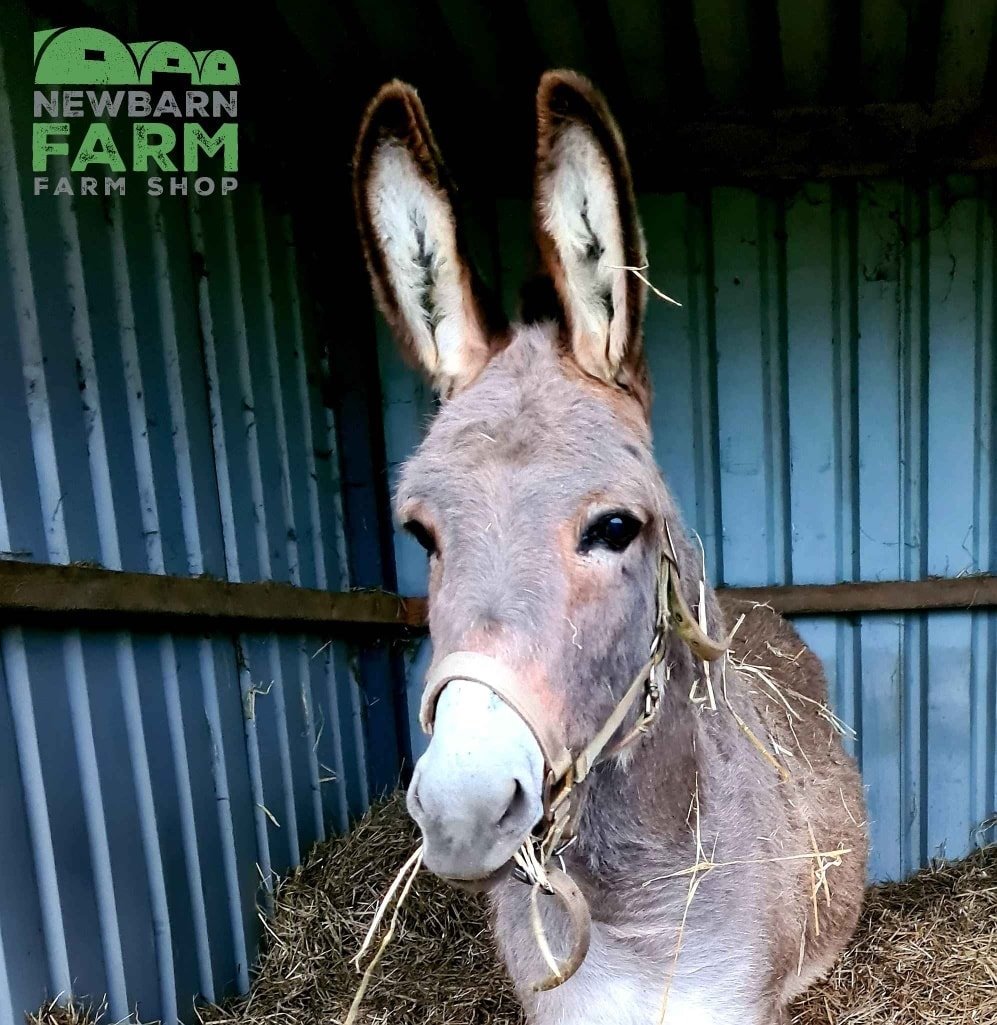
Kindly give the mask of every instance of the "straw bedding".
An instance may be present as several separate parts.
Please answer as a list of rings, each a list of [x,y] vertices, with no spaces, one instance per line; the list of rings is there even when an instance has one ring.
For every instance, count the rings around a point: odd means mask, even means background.
[[[816,986],[795,1006],[794,1025],[993,1025],[997,1022],[997,845],[979,850],[965,860],[933,867],[904,882],[870,888],[856,938],[826,983]],[[205,1025],[332,1025],[344,1021],[359,980],[351,959],[359,948],[377,903],[418,839],[398,796],[372,810],[350,835],[318,846],[305,865],[277,887],[275,920],[268,924],[266,945],[250,996],[223,1008],[200,1008]],[[493,956],[483,901],[459,894],[424,872],[418,878],[401,915],[400,932],[382,959],[358,1020],[366,1025],[518,1025],[522,1019],[503,970]],[[87,1025],[82,1011],[49,1006],[29,1019],[38,1025]]]

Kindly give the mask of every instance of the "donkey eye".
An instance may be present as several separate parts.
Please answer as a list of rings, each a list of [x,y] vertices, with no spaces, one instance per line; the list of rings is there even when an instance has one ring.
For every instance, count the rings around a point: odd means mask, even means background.
[[[417,520],[409,520],[403,526],[406,531],[421,545],[428,555],[434,555],[436,552],[436,543],[432,533],[429,529]]]
[[[584,553],[596,547],[601,547],[616,552],[624,551],[638,535],[643,525],[639,519],[623,511],[615,511],[600,516],[589,524],[583,532],[578,550]]]

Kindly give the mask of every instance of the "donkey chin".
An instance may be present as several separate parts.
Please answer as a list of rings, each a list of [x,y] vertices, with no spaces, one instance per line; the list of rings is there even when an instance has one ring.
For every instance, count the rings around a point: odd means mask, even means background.
[[[488,688],[474,681],[456,680],[445,686],[436,705],[433,738],[416,766],[407,799],[410,814],[420,827],[424,843],[424,865],[433,873],[463,889],[486,890],[508,874],[512,857],[542,816],[543,755],[536,740],[520,716]]]

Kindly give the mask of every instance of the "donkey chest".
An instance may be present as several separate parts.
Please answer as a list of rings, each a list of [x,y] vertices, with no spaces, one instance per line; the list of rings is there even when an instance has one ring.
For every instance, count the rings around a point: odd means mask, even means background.
[[[538,996],[528,996],[524,1002],[531,1025],[653,1025],[761,1025],[738,981],[732,980],[726,985],[717,977],[697,978],[699,972],[680,970],[672,974],[669,958],[652,962],[612,941],[597,926],[587,962],[575,977],[559,988]]]
[[[750,970],[754,959],[743,948],[738,959],[725,955],[725,938],[700,932],[701,923],[693,924],[676,962],[673,923],[660,920],[639,928],[622,930],[595,920],[588,956],[577,974],[564,985],[538,996],[530,991],[530,981],[546,974],[527,915],[518,915],[519,895],[514,892],[496,909],[494,925],[499,946],[532,1025],[759,1025],[756,974]],[[557,953],[566,939],[555,915],[545,915],[545,931],[553,950]],[[659,1017],[664,1002],[665,1018]]]

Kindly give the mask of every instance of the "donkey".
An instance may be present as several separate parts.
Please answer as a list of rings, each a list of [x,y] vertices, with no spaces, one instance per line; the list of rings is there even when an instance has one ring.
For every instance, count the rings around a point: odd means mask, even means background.
[[[645,247],[622,138],[599,92],[574,72],[545,73],[538,91],[534,219],[542,268],[557,304],[550,319],[510,326],[499,316],[468,259],[452,187],[416,92],[400,81],[384,85],[365,112],[355,154],[354,192],[359,229],[376,299],[406,355],[430,377],[442,402],[426,437],[404,468],[396,494],[396,516],[429,554],[429,627],[437,667],[455,652],[497,668],[505,684],[461,671],[436,681],[430,745],[414,769],[407,805],[423,836],[425,867],[455,884],[486,891],[496,943],[532,1025],[768,1025],[788,1022],[787,1004],[828,970],[855,927],[863,891],[867,848],[863,794],[858,774],[830,724],[823,669],[792,627],[767,607],[716,599],[652,455],[649,421],[650,390],[642,343],[645,284],[631,269],[645,266]],[[604,757],[576,787],[577,839],[557,857],[592,912],[588,953],[573,976],[550,990],[536,983],[572,943],[565,907],[514,877],[513,860],[545,815],[551,779],[544,734],[554,733],[568,752],[583,751],[607,721],[645,662],[661,616],[658,580],[667,553],[677,597],[707,637],[720,637],[744,613],[731,642],[736,656],[704,661],[679,630],[662,634],[656,715],[628,706],[617,737],[641,725],[633,743]],[[767,682],[737,667],[743,663],[770,667]],[[550,950],[538,944],[537,917]]]

